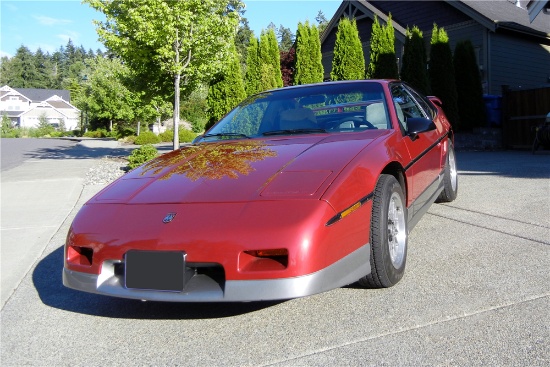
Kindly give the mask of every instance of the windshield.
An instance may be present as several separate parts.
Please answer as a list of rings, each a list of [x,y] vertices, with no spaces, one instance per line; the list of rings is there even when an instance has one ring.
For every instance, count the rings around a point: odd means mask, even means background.
[[[203,140],[247,138],[262,136],[308,134],[317,133],[345,133],[361,131],[369,129],[389,129],[390,125],[382,86],[378,83],[359,82],[319,84],[294,88],[285,88],[258,94],[247,99],[228,114],[217,124],[204,135]]]

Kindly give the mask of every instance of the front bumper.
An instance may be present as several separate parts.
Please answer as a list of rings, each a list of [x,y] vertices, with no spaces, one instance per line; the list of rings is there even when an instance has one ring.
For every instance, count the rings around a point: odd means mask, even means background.
[[[173,292],[129,289],[124,286],[124,275],[117,274],[116,265],[121,261],[104,261],[99,275],[73,271],[66,268],[63,269],[63,284],[67,287],[78,290],[93,293],[124,298],[155,301],[180,302],[234,302],[290,299],[312,295],[350,284],[370,273],[370,245],[366,244],[357,250],[325,268],[314,273],[296,277],[288,278],[253,280],[227,280],[221,283],[203,274],[194,274],[187,282],[182,292]]]

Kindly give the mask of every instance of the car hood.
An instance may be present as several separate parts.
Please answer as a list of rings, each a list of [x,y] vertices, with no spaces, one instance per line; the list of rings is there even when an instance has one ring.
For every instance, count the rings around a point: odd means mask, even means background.
[[[158,157],[127,174],[96,195],[89,203],[120,203],[135,204],[244,202],[254,200],[261,200],[319,198],[345,166],[363,149],[382,133],[363,134],[310,136],[263,140],[238,140],[190,145]]]

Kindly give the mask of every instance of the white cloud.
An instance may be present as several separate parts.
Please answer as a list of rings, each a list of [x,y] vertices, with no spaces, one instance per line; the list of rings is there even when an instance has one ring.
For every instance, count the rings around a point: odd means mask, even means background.
[[[6,57],[10,58],[14,56],[13,55],[2,50],[0,50],[0,57]]]
[[[78,32],[70,31],[65,31],[65,34],[58,34],[56,37],[64,42],[63,47],[70,40],[72,41],[75,46],[76,46],[80,35]]]
[[[50,26],[68,24],[72,23],[72,21],[71,20],[63,19],[52,18],[50,17],[38,15],[33,15],[32,17],[38,21],[41,25]]]

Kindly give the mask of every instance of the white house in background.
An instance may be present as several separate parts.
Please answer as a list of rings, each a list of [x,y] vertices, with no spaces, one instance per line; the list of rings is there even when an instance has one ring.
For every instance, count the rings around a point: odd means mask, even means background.
[[[57,128],[63,122],[66,130],[73,130],[77,128],[80,121],[81,111],[70,103],[70,92],[66,90],[36,89],[24,88],[12,88],[6,85],[0,88],[0,115],[7,115],[14,126],[30,128],[31,127],[37,127],[41,117],[45,118],[49,123]]]

